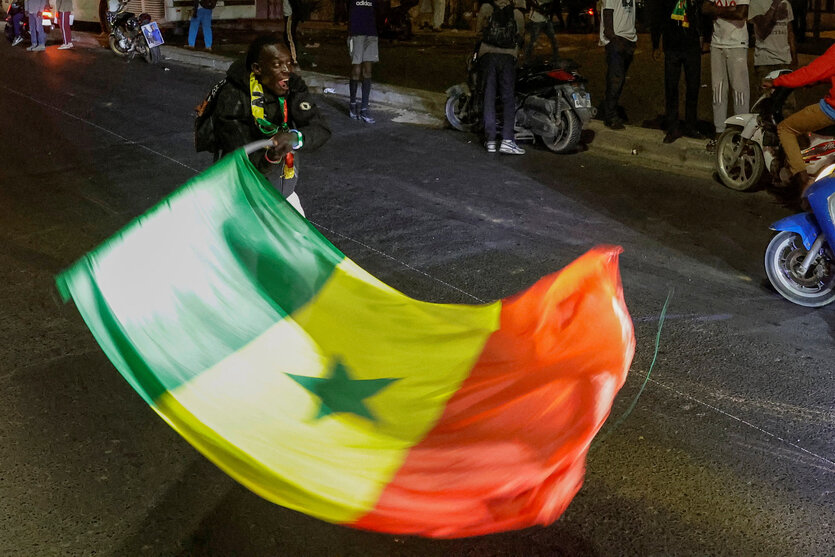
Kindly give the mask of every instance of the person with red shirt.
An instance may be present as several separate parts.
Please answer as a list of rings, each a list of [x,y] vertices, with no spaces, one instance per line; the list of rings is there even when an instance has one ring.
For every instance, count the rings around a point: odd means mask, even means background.
[[[792,182],[800,186],[802,193],[813,181],[813,177],[806,172],[806,168],[797,139],[799,135],[814,131],[835,124],[835,44],[806,66],[787,74],[782,75],[773,81],[765,80],[762,85],[766,90],[775,87],[797,88],[829,80],[832,86],[825,98],[818,103],[808,106],[785,119],[778,126],[778,135],[786,157],[788,165],[792,173]]]

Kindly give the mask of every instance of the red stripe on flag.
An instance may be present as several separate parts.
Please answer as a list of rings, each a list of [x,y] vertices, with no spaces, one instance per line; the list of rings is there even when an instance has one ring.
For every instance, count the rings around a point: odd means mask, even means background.
[[[470,536],[551,523],[562,514],[582,484],[588,447],[609,413],[615,395],[624,382],[635,348],[634,331],[624,303],[618,267],[619,247],[597,247],[558,273],[545,277],[524,292],[503,301],[500,328],[489,339],[472,372],[450,400],[442,416],[426,438],[412,448],[390,484],[386,486],[375,508],[352,526],[370,530],[445,538]]]

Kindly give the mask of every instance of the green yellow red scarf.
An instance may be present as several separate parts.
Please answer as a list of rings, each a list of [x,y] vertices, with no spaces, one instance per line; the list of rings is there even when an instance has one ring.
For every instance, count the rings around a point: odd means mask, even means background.
[[[258,81],[254,73],[250,73],[250,101],[251,109],[256,125],[263,134],[269,136],[275,135],[279,130],[288,131],[288,111],[287,104],[284,97],[278,97],[283,118],[282,124],[275,124],[266,119],[264,109],[264,92],[262,84]]]

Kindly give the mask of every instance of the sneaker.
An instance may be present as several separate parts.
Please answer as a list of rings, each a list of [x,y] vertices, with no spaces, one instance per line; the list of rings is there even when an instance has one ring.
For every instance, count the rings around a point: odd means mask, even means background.
[[[70,43],[65,43],[59,46],[58,47],[59,50],[70,49],[74,46],[72,42],[68,42]]]
[[[32,51],[45,51],[46,49],[45,45],[43,44],[41,44],[32,49]]]
[[[357,102],[349,103],[349,110],[348,114],[350,119],[359,119],[359,112],[360,104]]]
[[[486,141],[485,146],[488,153],[496,153],[497,151],[497,143],[494,139],[490,141]]]
[[[11,44],[13,46],[15,46],[19,44],[23,41],[23,37],[22,36],[18,36],[14,38]]]
[[[25,49],[27,50],[25,51],[34,51],[37,47],[37,45],[31,45]]]
[[[721,134],[716,134],[718,135],[714,138],[708,141],[705,147],[706,151],[710,153],[715,153],[717,148],[717,144],[718,136]]]
[[[359,119],[364,122],[368,124],[373,124],[375,123],[375,119],[371,116],[368,110],[369,109],[361,109],[360,112]]]
[[[517,145],[514,140],[502,140],[499,150],[499,152],[504,154],[523,155],[526,151],[522,148]]]

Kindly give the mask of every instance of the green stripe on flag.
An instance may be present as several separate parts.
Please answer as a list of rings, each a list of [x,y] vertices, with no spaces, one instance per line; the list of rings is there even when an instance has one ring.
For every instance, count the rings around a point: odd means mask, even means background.
[[[64,299],[72,297],[92,332],[121,373],[144,396],[154,398],[163,391],[173,389],[203,372],[249,343],[281,319],[306,304],[326,282],[344,256],[291,207],[251,163],[242,150],[231,154],[166,198],[55,278]],[[135,347],[130,355],[123,348],[123,343]]]

